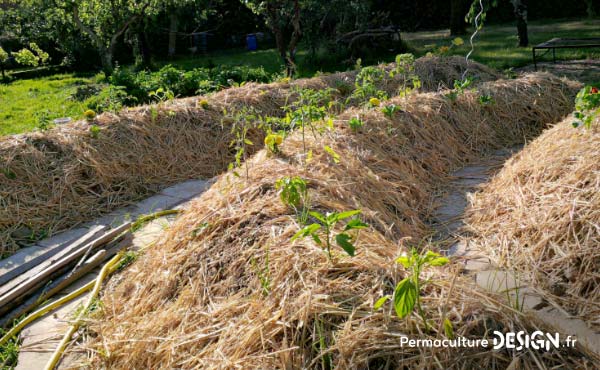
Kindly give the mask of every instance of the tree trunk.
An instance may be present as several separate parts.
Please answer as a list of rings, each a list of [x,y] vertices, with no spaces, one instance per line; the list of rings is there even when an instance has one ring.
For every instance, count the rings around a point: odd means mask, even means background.
[[[177,16],[174,12],[170,14],[170,19],[169,36],[168,53],[169,57],[173,57],[175,55],[176,51],[176,43],[178,24],[178,18]]]
[[[527,47],[529,43],[528,37],[527,22],[527,6],[523,0],[512,0],[514,8],[514,12],[516,17],[517,29],[519,43],[518,44],[519,47]]]
[[[101,60],[102,68],[102,69],[107,77],[111,75],[112,75],[114,68],[113,69],[112,56],[112,51],[108,49],[104,48],[99,48],[98,52],[99,52]]]
[[[585,2],[587,6],[586,10],[588,18],[593,18],[597,15],[596,14],[594,6],[594,0],[585,0]]]
[[[139,51],[141,56],[143,66],[148,67],[151,65],[151,52],[145,31],[141,31],[137,33]]]
[[[466,33],[466,29],[465,14],[466,16],[465,1],[463,0],[450,0],[450,34],[453,36],[458,35],[462,35]]]

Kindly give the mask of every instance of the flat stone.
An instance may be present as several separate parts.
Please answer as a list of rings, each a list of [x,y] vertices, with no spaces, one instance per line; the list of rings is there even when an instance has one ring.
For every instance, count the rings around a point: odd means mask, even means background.
[[[177,184],[168,188],[164,189],[160,194],[178,198],[182,200],[186,200],[196,196],[202,193],[209,187],[210,183],[205,180],[190,180],[185,182]]]
[[[137,217],[137,211],[136,206],[130,206],[126,207],[120,208],[106,215],[85,224],[88,225],[104,225],[108,226],[112,228],[116,227],[122,224],[127,221],[131,221]]]
[[[496,293],[505,293],[508,291],[514,291],[522,287],[521,284],[516,277],[512,274],[508,272],[500,270],[488,270],[479,272],[476,277],[476,281],[479,286],[491,292]]]
[[[51,237],[37,242],[38,246],[50,248],[56,247],[65,243],[71,241],[84,235],[89,231],[89,227],[79,227],[62,232]]]
[[[437,219],[443,222],[449,221],[449,218],[454,218],[462,215],[467,205],[467,200],[465,194],[462,192],[452,192],[446,196],[441,201],[442,205],[437,208],[435,214]]]
[[[132,214],[134,220],[140,215],[149,214],[173,208],[183,201],[179,198],[159,194],[146,199],[143,201],[135,205],[134,215]]]

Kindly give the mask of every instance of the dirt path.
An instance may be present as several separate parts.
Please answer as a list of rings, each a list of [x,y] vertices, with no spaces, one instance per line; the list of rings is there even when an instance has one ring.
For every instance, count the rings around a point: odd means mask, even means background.
[[[469,203],[469,195],[477,191],[480,186],[490,180],[502,167],[505,161],[519,151],[522,147],[515,147],[508,149],[497,150],[491,155],[469,165],[453,173],[453,180],[446,188],[446,192],[439,197],[437,206],[431,225],[434,231],[433,242],[449,255],[462,260],[464,264],[464,272],[473,276],[479,286],[493,293],[498,293],[506,297],[507,304],[529,315],[534,321],[542,323],[548,331],[553,330],[562,334],[574,336],[588,353],[600,357],[600,334],[590,329],[582,320],[572,317],[559,307],[555,307],[546,302],[533,286],[529,285],[512,272],[502,270],[496,267],[491,260],[484,255],[478,253],[469,247],[469,236],[463,228],[465,211]]]

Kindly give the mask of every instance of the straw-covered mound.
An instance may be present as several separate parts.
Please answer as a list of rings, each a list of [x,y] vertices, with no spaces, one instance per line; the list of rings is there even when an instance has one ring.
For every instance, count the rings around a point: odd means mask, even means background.
[[[469,348],[421,349],[400,346],[400,338],[445,338],[439,328],[444,314],[452,321],[457,336],[489,338],[491,330],[507,331],[533,328],[520,315],[495,299],[480,293],[470,280],[452,272],[452,267],[426,272],[432,280],[423,292],[422,302],[432,330],[425,334],[423,322],[413,317],[403,320],[393,317],[388,308],[373,313],[372,304],[384,294],[391,294],[394,284],[406,275],[393,260],[428,231],[424,222],[430,212],[434,189],[443,184],[450,170],[487,149],[523,141],[524,136],[540,131],[546,122],[558,120],[570,110],[573,89],[565,82],[548,75],[531,75],[518,80],[489,83],[480,88],[497,102],[494,106],[481,107],[476,92],[468,91],[452,102],[441,93],[412,95],[404,110],[388,118],[379,110],[350,109],[335,120],[334,128],[306,143],[313,156],[304,164],[302,136],[296,131],[283,142],[279,155],[262,150],[249,160],[249,179],[223,174],[176,222],[155,246],[109,284],[94,320],[89,322],[87,340],[81,345],[91,351],[87,365],[97,368],[198,368],[211,369],[248,368],[425,368],[505,368],[511,363],[535,368],[535,362],[576,367],[587,361],[576,352],[518,353]],[[281,203],[274,183],[284,176],[300,176],[308,181],[310,200],[305,206],[322,213],[362,209],[361,219],[371,226],[353,235],[358,252],[351,258],[334,247],[333,261],[309,238],[292,242],[291,237],[301,228],[296,212]],[[348,127],[349,120],[359,115],[365,124],[355,132]],[[340,159],[323,150],[327,144]],[[391,103],[402,104],[404,99],[394,98]]]
[[[16,251],[18,239],[51,234],[85,221],[153,193],[169,185],[192,178],[209,178],[224,171],[233,159],[235,151],[229,146],[232,136],[230,127],[222,124],[225,108],[229,113],[249,106],[264,116],[282,116],[282,107],[296,98],[296,88],[334,89],[334,99],[344,100],[353,87],[356,72],[352,71],[283,83],[261,84],[252,83],[238,88],[231,88],[207,97],[208,107],[204,108],[198,104],[200,98],[177,99],[156,107],[147,106],[123,111],[117,115],[103,114],[94,123],[101,131],[90,130],[90,124],[82,121],[57,127],[46,132],[0,137],[0,257]],[[415,69],[420,75],[425,89],[452,83],[468,66],[469,74],[483,81],[495,79],[497,74],[481,64],[467,63],[462,58],[421,58],[416,61]],[[397,93],[400,78],[388,79],[380,82],[380,88],[392,95]],[[250,132],[250,138],[258,144],[262,141],[263,131],[255,130]],[[247,149],[254,151],[260,148],[255,146]],[[391,69],[388,64],[380,68]]]
[[[597,122],[589,129],[571,127],[572,120],[568,119],[548,130],[507,163],[498,175],[474,197],[468,219],[470,228],[475,236],[468,241],[475,247],[480,248],[500,266],[516,270],[523,279],[530,281],[532,286],[542,289],[550,302],[559,305],[571,314],[583,317],[588,324],[600,328],[600,129]]]

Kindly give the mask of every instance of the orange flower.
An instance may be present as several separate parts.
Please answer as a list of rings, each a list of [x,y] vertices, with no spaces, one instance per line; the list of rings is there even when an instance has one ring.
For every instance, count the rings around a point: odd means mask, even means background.
[[[597,94],[599,91],[597,87],[592,87],[591,89],[591,93],[593,94]]]

